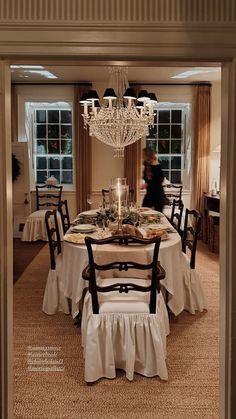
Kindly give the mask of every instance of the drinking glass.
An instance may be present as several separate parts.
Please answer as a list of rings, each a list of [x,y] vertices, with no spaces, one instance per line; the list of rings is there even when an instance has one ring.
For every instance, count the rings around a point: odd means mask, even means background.
[[[88,194],[90,195],[87,195],[87,203],[90,205],[92,205],[93,201],[92,195]]]

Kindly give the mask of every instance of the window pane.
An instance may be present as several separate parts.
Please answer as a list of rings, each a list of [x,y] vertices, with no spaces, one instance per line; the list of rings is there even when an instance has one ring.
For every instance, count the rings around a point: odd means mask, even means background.
[[[181,169],[181,157],[171,157],[171,169]]]
[[[159,123],[169,123],[170,121],[170,111],[168,110],[160,110],[159,113]]]
[[[172,123],[181,123],[182,121],[182,111],[180,110],[172,110],[171,113],[171,119]]]
[[[67,184],[71,184],[73,183],[72,180],[72,171],[62,171],[62,179],[61,183]]]
[[[36,122],[39,123],[46,123],[46,111],[44,110],[37,110],[36,113]]]
[[[163,175],[166,179],[170,181],[170,172],[166,170],[163,170]]]
[[[37,169],[36,176],[36,183],[44,183],[47,177],[47,171],[38,171]]]
[[[170,151],[170,141],[168,140],[159,140],[158,143],[158,153],[161,154],[168,154]]]
[[[49,176],[54,176],[58,181],[60,184],[60,171],[50,170],[49,172]]]
[[[181,154],[181,141],[179,140],[172,140],[171,143],[171,153],[174,154]]]
[[[60,150],[59,152],[59,140],[49,140],[48,143],[48,153],[51,154],[59,154]]]
[[[171,182],[174,183],[180,183],[182,182],[181,175],[181,171],[173,170],[175,171],[171,171]]]
[[[36,165],[37,169],[47,169],[47,161],[46,157],[37,157],[36,161]]]
[[[58,103],[58,106],[53,109],[50,106],[40,107],[34,110],[34,128],[33,132],[34,136],[34,148],[35,178],[38,183],[44,183],[49,176],[55,176],[59,183],[61,182],[69,184],[73,183],[73,160],[72,156],[73,150],[72,137],[73,133],[72,120],[72,110],[70,109],[61,108],[62,104]]]
[[[36,128],[36,138],[46,138],[46,125],[37,125]]]
[[[150,147],[151,148],[156,152],[157,152],[157,140],[155,140],[147,139],[146,142],[146,147]]]
[[[48,122],[51,123],[59,123],[59,110],[48,110]]]
[[[72,154],[72,141],[70,140],[61,140],[61,153],[64,154]]]
[[[72,157],[63,157],[62,160],[62,169],[72,169]]]
[[[148,138],[157,138],[157,126],[155,125],[151,126],[149,128],[149,133]]]
[[[182,138],[182,126],[180,125],[172,125],[171,128],[171,138]]]
[[[163,156],[159,156],[158,159],[160,162],[162,169],[169,169],[170,162],[170,158],[168,157]]]
[[[48,125],[48,138],[59,138],[59,125]]]
[[[72,126],[70,125],[61,125],[61,138],[70,139],[72,138]]]
[[[47,141],[45,141],[37,140],[37,154],[46,154],[47,152]]]
[[[60,160],[61,159],[52,157],[50,158],[49,159],[49,168],[52,169],[60,169]]]
[[[68,110],[64,110],[64,112],[62,109],[61,114],[61,123],[72,123],[72,112]]]
[[[170,125],[159,125],[158,128],[158,138],[163,139],[170,138]]]
[[[157,124],[157,110],[154,110],[154,124]]]

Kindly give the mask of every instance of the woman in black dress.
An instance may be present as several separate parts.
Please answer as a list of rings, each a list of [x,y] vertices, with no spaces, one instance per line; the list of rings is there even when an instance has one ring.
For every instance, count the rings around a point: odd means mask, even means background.
[[[144,165],[143,178],[145,182],[146,192],[143,202],[142,207],[149,207],[161,212],[163,211],[163,207],[168,203],[168,199],[166,198],[162,184],[164,178],[160,163],[159,162],[156,157],[155,151],[149,147],[143,148],[143,163]]]

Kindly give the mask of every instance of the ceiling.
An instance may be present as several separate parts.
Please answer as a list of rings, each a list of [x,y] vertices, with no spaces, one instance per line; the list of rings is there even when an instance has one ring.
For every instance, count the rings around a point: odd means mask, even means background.
[[[12,82],[29,83],[35,82],[40,83],[63,83],[82,82],[108,81],[109,77],[108,67],[100,66],[50,66],[52,65],[46,66],[27,65],[23,66],[18,65],[16,66],[11,66]],[[128,72],[128,77],[129,81],[138,82],[182,83],[197,82],[215,82],[221,80],[221,71],[220,67],[143,67],[129,67]],[[186,74],[181,77],[184,72],[192,72]],[[173,78],[173,76],[178,76],[177,78]]]

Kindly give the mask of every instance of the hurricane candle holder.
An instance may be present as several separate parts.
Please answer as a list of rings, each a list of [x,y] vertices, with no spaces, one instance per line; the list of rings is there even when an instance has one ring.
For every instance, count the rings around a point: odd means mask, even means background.
[[[116,179],[112,179],[111,184],[109,188],[109,196],[110,204],[112,208],[117,208],[118,227],[118,231],[119,231],[123,230],[121,228],[123,213],[127,209],[128,195],[129,186],[127,184],[127,179],[125,178],[114,178]]]

